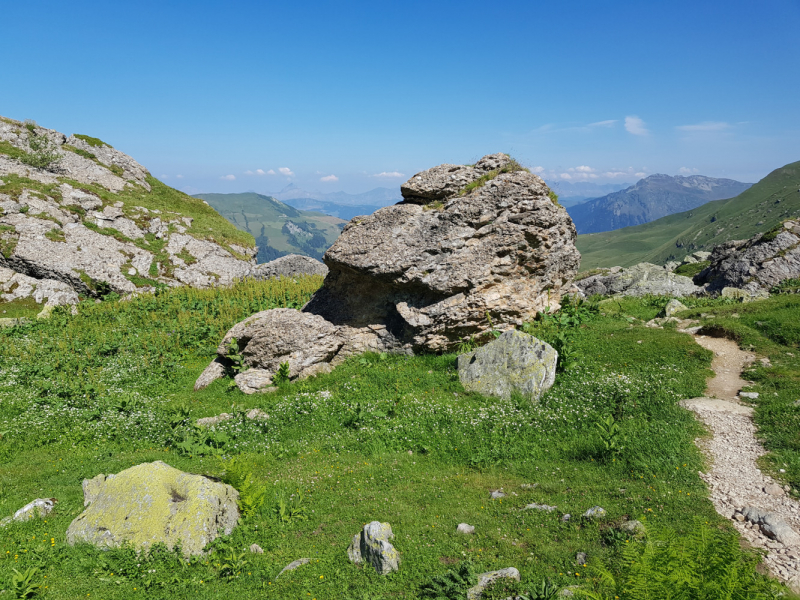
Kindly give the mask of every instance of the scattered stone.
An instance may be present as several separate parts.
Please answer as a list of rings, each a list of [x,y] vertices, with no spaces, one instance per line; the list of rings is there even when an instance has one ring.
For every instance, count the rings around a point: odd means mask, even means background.
[[[501,490],[496,490],[492,491],[490,495],[491,499],[498,499],[506,497],[506,494],[500,489]]]
[[[607,513],[605,509],[599,506],[594,506],[586,511],[583,515],[583,517],[590,518],[601,518],[606,517]]]
[[[750,399],[756,399],[759,397],[759,393],[755,392],[740,392],[739,395],[741,398]]]
[[[485,590],[500,579],[509,579],[520,582],[520,573],[516,568],[512,567],[502,569],[483,573],[478,576],[478,580],[476,585],[468,589],[467,594],[467,600],[480,600]]]
[[[220,534],[229,535],[239,522],[238,493],[233,487],[200,475],[185,473],[160,461],[134,466],[115,475],[99,475],[91,480],[84,480],[85,504],[89,506],[69,526],[66,536],[68,545],[84,542],[100,547],[119,547],[128,543],[138,549],[146,549],[157,543],[164,543],[170,550],[179,542],[185,556],[201,554],[205,546]]]
[[[233,418],[233,415],[226,413],[221,413],[221,414],[214,416],[202,418],[198,419],[196,423],[198,427],[212,427],[218,425],[218,424]]]
[[[258,544],[254,543],[249,547],[249,552],[256,554],[262,554],[265,552],[264,551]]]
[[[673,317],[676,313],[689,309],[685,305],[676,299],[673,299],[668,302],[663,311],[664,314],[658,315],[664,317]]]
[[[530,335],[514,330],[509,330],[490,343],[470,353],[458,356],[459,379],[466,390],[480,393],[486,396],[493,396],[507,398],[514,392],[518,392],[534,401],[555,382],[555,372],[558,354],[550,345]]]
[[[793,546],[797,547],[800,543],[800,536],[779,516],[766,510],[753,507],[747,507],[740,511],[747,521],[754,526],[760,526],[761,532],[768,537],[777,541],[787,546]]]
[[[566,514],[564,514],[561,519],[562,522],[567,522],[571,519],[571,515],[568,513]]]
[[[399,554],[389,540],[395,539],[390,524],[373,521],[364,526],[363,530],[355,535],[347,551],[350,561],[356,564],[366,563],[372,565],[378,574],[382,575],[399,570],[400,558]]]
[[[674,296],[681,297],[695,295],[702,290],[693,283],[690,278],[675,274],[657,265],[649,263],[640,263],[632,267],[615,272],[611,270],[601,274],[590,276],[575,283],[587,297],[595,294],[606,295],[637,296],[654,295]]]
[[[740,522],[744,522],[745,521],[745,517],[740,513],[736,512],[732,517],[733,519]]]
[[[531,484],[527,483],[524,483],[519,486],[523,489],[529,489],[527,490],[534,489],[540,484],[536,483]]]
[[[281,277],[295,277],[305,275],[319,275],[326,276],[328,273],[328,267],[322,262],[310,257],[294,254],[291,254],[278,258],[270,262],[258,265],[250,271],[250,276],[260,280]]]
[[[269,419],[269,415],[263,411],[255,407],[246,413],[246,418],[253,420],[265,420]]]
[[[55,498],[49,498],[45,499],[37,499],[27,504],[16,511],[11,517],[7,517],[0,521],[0,527],[5,526],[11,522],[23,522],[37,517],[42,518],[51,513],[57,501]]]
[[[283,573],[288,571],[292,571],[308,563],[312,560],[309,558],[302,558],[292,562],[281,570],[279,574],[276,577],[276,579],[280,577]]]
[[[763,488],[764,492],[769,495],[777,496],[781,496],[785,493],[783,488],[779,485],[774,483],[770,483]]]
[[[199,376],[194,385],[194,391],[198,391],[206,387],[216,380],[224,377],[227,369],[231,364],[230,360],[219,356],[211,362]]]
[[[257,393],[267,393],[277,390],[277,387],[273,385],[273,377],[276,372],[260,369],[249,369],[239,373],[234,378],[235,383],[242,392],[249,395]]]
[[[587,554],[584,552],[578,552],[576,556],[576,562],[578,566],[585,566],[587,563]]]
[[[557,507],[544,504],[530,503],[525,506],[523,510],[539,510],[544,511],[551,512],[557,509]]]
[[[645,527],[640,521],[636,520],[629,520],[622,524],[620,528],[621,530],[634,535],[641,535],[645,534]]]
[[[470,525],[466,523],[462,523],[457,526],[457,532],[463,534],[470,534],[474,533],[475,529],[475,527]]]

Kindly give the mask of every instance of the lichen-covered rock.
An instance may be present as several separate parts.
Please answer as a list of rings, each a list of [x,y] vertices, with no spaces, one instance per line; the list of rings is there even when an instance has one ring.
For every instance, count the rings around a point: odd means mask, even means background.
[[[607,515],[607,511],[603,508],[599,506],[595,506],[588,509],[583,515],[583,517],[595,519],[596,518],[603,518]]]
[[[309,558],[302,558],[292,562],[282,569],[276,577],[276,579],[280,577],[284,572],[296,570],[299,567],[309,563],[312,560]]]
[[[748,240],[727,242],[714,248],[709,259],[711,264],[694,278],[695,283],[704,285],[706,290],[711,293],[719,293],[726,287],[743,289],[752,294],[766,291],[788,279],[800,278],[800,220],[787,220],[776,229],[765,234],[759,234]]]
[[[478,576],[477,584],[473,587],[468,589],[467,594],[467,600],[480,600],[484,591],[500,579],[508,579],[519,582],[520,580],[520,573],[516,568],[512,567],[502,569],[483,573]]]
[[[325,276],[328,272],[328,267],[322,262],[310,257],[294,254],[290,254],[276,259],[267,263],[258,265],[251,270],[250,275],[257,279],[265,279],[281,277],[295,277],[303,275],[320,275]]]
[[[598,294],[603,295],[639,296],[651,295],[688,296],[699,294],[703,290],[694,284],[690,278],[675,274],[663,267],[649,263],[640,263],[626,269],[611,269],[606,272],[585,278],[576,282],[576,286],[580,288],[586,296]]]
[[[530,335],[510,329],[490,343],[470,353],[458,356],[458,369],[460,381],[466,390],[480,393],[484,395],[509,398],[513,391],[534,400],[554,384],[558,352],[548,344]]]
[[[376,520],[367,524],[360,533],[355,535],[347,551],[349,559],[356,564],[365,563],[373,566],[378,574],[382,575],[399,570],[400,558],[399,554],[390,541],[395,538],[389,523],[381,523]]]
[[[659,316],[667,318],[672,317],[677,313],[688,309],[684,304],[679,301],[675,299],[671,299],[667,304],[662,312]]]
[[[13,521],[20,522],[24,522],[37,517],[42,518],[51,513],[58,501],[54,498],[48,498],[44,499],[40,498],[32,501],[16,511],[12,516],[0,520],[0,527],[4,527]]]
[[[101,547],[118,547],[127,543],[138,549],[147,550],[155,543],[162,543],[171,549],[179,543],[185,556],[201,554],[205,546],[219,535],[229,535],[238,523],[238,492],[230,486],[199,475],[185,473],[160,461],[136,465],[115,475],[104,476],[100,475],[84,482],[85,502],[89,506],[68,527],[66,538],[69,545],[84,542]]]

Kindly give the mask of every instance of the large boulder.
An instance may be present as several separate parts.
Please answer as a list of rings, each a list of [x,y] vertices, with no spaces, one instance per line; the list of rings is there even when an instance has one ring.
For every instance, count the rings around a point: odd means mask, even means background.
[[[323,263],[311,257],[295,254],[289,254],[269,262],[258,265],[252,269],[250,275],[257,279],[267,279],[281,277],[295,277],[303,275],[320,275],[324,276],[328,274],[328,267]]]
[[[695,283],[704,285],[706,290],[711,293],[719,293],[726,287],[743,289],[753,295],[766,291],[786,280],[800,278],[800,222],[796,220],[787,220],[778,228],[764,234],[759,234],[748,240],[728,242],[715,247],[709,259],[711,264],[694,278]]]
[[[372,566],[378,574],[383,575],[399,570],[400,556],[398,552],[390,542],[394,537],[391,527],[388,523],[374,521],[365,525],[360,533],[356,534],[347,550],[349,559],[355,564],[365,563]]]
[[[460,381],[466,390],[480,393],[486,396],[492,396],[508,398],[514,391],[534,400],[554,384],[558,353],[549,345],[530,335],[513,330],[508,330],[492,342],[470,353],[458,356],[458,370]]]
[[[201,475],[185,473],[160,461],[136,465],[115,475],[101,475],[83,482],[85,511],[72,521],[65,536],[69,545],[83,542],[102,547],[117,547],[128,544],[138,549],[146,550],[159,542],[171,549],[179,543],[185,556],[201,554],[205,546],[219,535],[229,535],[239,522],[238,492],[230,486]]]
[[[695,295],[703,291],[690,278],[675,274],[663,267],[649,263],[640,263],[629,268],[624,269],[616,268],[577,281],[575,285],[588,297],[595,294],[606,295],[635,296],[655,295],[684,296]]]
[[[576,231],[567,212],[551,200],[549,188],[540,178],[524,170],[504,153],[484,157],[473,166],[442,165],[415,175],[400,188],[405,201],[352,220],[323,258],[329,270],[322,287],[302,310],[303,315],[320,317],[329,323],[321,337],[325,362],[333,364],[347,356],[367,350],[382,352],[448,351],[465,338],[485,336],[493,326],[501,330],[511,329],[535,317],[543,308],[559,309],[561,296],[576,273],[581,258],[574,245]],[[286,339],[278,345],[265,335],[257,343],[261,348],[242,347],[251,367],[270,370],[292,352],[299,351],[303,357],[313,352],[305,344],[319,344],[308,336]],[[265,312],[258,317],[271,327],[289,328],[309,317],[283,312],[267,317]],[[332,356],[329,347],[341,344]]]

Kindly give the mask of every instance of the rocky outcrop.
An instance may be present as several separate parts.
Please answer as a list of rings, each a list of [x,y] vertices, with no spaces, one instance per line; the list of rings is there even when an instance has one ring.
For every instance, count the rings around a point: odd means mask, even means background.
[[[117,547],[128,544],[138,549],[146,550],[156,543],[162,543],[171,549],[179,543],[185,556],[201,554],[205,546],[219,535],[229,535],[238,523],[238,492],[230,486],[200,475],[185,473],[160,461],[136,465],[115,475],[100,475],[83,483],[85,510],[70,525],[66,534],[67,543],[73,545],[82,541],[101,547]]]
[[[319,275],[326,276],[329,270],[325,264],[313,258],[306,256],[294,254],[290,254],[274,260],[270,262],[258,265],[251,270],[250,275],[257,279],[265,279],[281,277],[295,277],[305,275]]]
[[[400,556],[398,552],[390,542],[394,537],[391,527],[388,523],[374,521],[365,525],[360,533],[356,534],[347,550],[349,560],[355,564],[365,563],[372,566],[380,576],[399,570]]]
[[[720,293],[725,287],[742,289],[754,295],[767,291],[785,280],[800,278],[800,222],[793,220],[787,220],[776,229],[766,233],[757,235],[747,241],[732,241],[715,247],[709,259],[711,264],[694,278],[695,283],[704,285],[705,290],[710,293]]]
[[[3,290],[0,300],[13,300],[28,295],[52,305],[77,303],[78,294],[97,297],[111,291],[121,295],[152,290],[159,285],[205,287],[229,283],[248,274],[254,265],[255,249],[210,240],[210,231],[193,227],[193,218],[189,214],[214,213],[206,204],[172,190],[164,193],[175,194],[166,201],[156,200],[153,185],[165,186],[152,179],[146,169],[129,156],[93,138],[70,136],[36,126],[0,118],[0,267],[20,274],[15,293]],[[153,208],[154,204],[170,208]]]
[[[641,296],[650,295],[689,296],[699,294],[703,290],[694,284],[690,278],[675,274],[660,266],[648,263],[640,263],[629,268],[625,269],[614,267],[603,272],[577,281],[575,285],[587,296],[598,294],[603,295]]]
[[[580,256],[574,245],[576,233],[567,212],[549,198],[550,190],[540,178],[522,169],[505,154],[486,156],[473,166],[442,165],[416,175],[400,187],[405,201],[352,220],[323,258],[329,270],[322,287],[300,313],[296,311],[266,311],[247,320],[247,325],[230,331],[225,340],[236,338],[249,367],[270,371],[281,362],[290,362],[293,377],[304,375],[315,364],[335,364],[351,354],[367,351],[387,352],[444,351],[453,349],[461,340],[486,335],[493,326],[502,331],[521,325],[547,306],[557,310],[562,293],[577,272]],[[275,327],[287,330],[287,338],[277,335],[252,337],[244,331],[259,328],[266,331]],[[307,324],[317,331],[313,336],[300,333]]]
[[[551,346],[530,335],[514,330],[509,330],[490,343],[470,353],[458,356],[458,368],[459,378],[465,390],[477,392],[483,395],[509,398],[514,392],[532,400],[538,399],[540,395],[554,384],[558,354]]]

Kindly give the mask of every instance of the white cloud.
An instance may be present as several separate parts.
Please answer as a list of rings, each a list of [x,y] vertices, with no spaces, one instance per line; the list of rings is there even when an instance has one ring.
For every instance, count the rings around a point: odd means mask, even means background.
[[[605,120],[597,122],[591,123],[586,127],[611,127],[616,124],[619,120],[613,119],[611,120]]]
[[[545,168],[541,166],[531,167],[531,172],[537,174],[541,174],[545,172]]]
[[[373,175],[373,177],[386,178],[401,178],[406,176],[402,173],[395,171],[393,172],[383,172],[376,174]]]
[[[179,175],[176,175],[177,179],[182,179],[185,177],[181,174],[177,174]]]
[[[276,173],[273,169],[269,169],[266,174],[269,175],[275,175]]]
[[[232,181],[236,179],[235,175],[231,174],[220,177],[223,180],[227,180]]]
[[[259,168],[255,172],[257,175],[262,176],[266,174],[264,170]]]
[[[595,171],[596,170],[588,166],[579,166],[574,168],[575,171],[582,173],[591,173]]]
[[[249,170],[245,171],[244,174],[250,176],[256,175],[261,176],[268,174],[262,169],[256,169],[255,171]]]
[[[253,175],[256,173],[252,172],[254,171],[248,170],[243,173],[246,175]]]
[[[647,176],[647,174],[643,172],[637,172],[633,174],[637,177],[642,178],[643,178]]]
[[[335,182],[339,180],[337,176],[333,174],[330,175],[321,177],[319,181],[326,182]]]
[[[602,177],[607,178],[613,179],[630,176],[630,173],[626,171],[609,171],[602,173]]]
[[[721,131],[731,128],[730,124],[726,122],[718,122],[707,121],[696,124],[677,126],[677,130],[688,132],[708,132]]]
[[[560,178],[566,180],[571,180],[573,176],[568,173],[561,173],[560,176]]]
[[[634,135],[646,135],[650,132],[646,128],[643,120],[637,116],[625,116],[625,129],[630,133]]]
[[[278,172],[283,175],[289,177],[293,177],[294,173],[287,167],[282,167],[278,169]]]
[[[683,175],[688,175],[697,173],[700,171],[696,168],[693,168],[681,167],[678,172]]]

